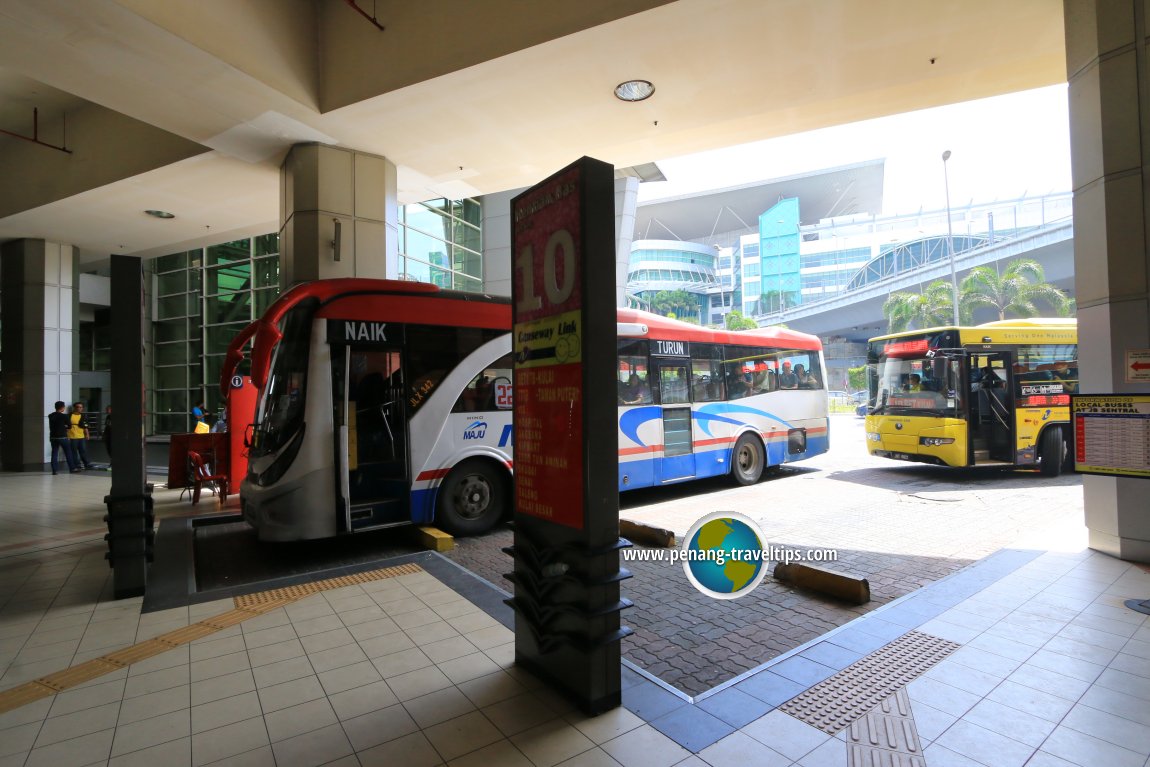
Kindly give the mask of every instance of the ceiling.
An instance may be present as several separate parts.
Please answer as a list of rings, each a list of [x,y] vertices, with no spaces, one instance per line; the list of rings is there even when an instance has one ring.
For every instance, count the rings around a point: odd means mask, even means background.
[[[20,182],[0,185],[0,240],[32,236],[75,245],[88,265],[115,253],[153,255],[278,229],[278,164],[291,144],[315,140],[386,156],[397,164],[401,201],[478,195],[527,186],[585,154],[627,169],[670,157],[823,127],[1062,82],[1066,73],[1061,0],[649,0],[595,0],[548,4],[546,15],[524,0],[441,0],[433,4],[358,1],[360,9],[378,8],[382,32],[345,0],[84,0],[0,0],[0,130],[31,135],[31,111],[38,109],[40,140],[72,149],[72,154],[0,134],[0,176]],[[628,105],[612,97],[613,85],[631,78],[649,79],[657,88],[649,100]],[[177,216],[163,222],[142,213],[157,207]]]

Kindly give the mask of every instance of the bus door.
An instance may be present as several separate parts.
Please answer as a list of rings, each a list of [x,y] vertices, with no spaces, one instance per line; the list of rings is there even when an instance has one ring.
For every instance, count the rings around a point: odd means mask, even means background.
[[[658,401],[661,405],[664,449],[663,455],[655,474],[656,481],[662,483],[695,477],[697,472],[693,446],[691,396],[690,391],[690,359],[663,359],[652,357],[652,374],[656,379],[659,394]]]
[[[344,532],[410,522],[410,487],[408,463],[408,443],[404,412],[403,372],[399,347],[365,347],[332,345],[333,391],[337,468],[342,506],[340,529]]]
[[[1014,463],[1014,388],[1012,368],[1013,354],[1009,352],[976,352],[971,353],[969,371],[970,379],[970,439],[972,464]]]

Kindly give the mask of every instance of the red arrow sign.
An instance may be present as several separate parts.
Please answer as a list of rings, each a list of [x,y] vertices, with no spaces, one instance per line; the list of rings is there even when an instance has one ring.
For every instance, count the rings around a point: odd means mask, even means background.
[[[1150,362],[1136,362],[1131,364],[1131,367],[1135,370],[1143,370],[1150,369]]]

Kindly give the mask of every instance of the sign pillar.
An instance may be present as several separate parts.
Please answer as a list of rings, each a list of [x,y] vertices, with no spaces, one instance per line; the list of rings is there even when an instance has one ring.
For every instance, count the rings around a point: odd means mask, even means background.
[[[146,482],[144,443],[145,384],[143,354],[144,292],[142,262],[137,256],[111,255],[111,280],[115,294],[123,299],[114,301],[111,308],[111,334],[112,404],[116,422],[112,440],[115,463],[109,495],[105,495],[108,551],[105,556],[113,570],[114,597],[118,599],[144,594],[146,586],[147,562],[151,561],[154,538],[154,515],[151,488]],[[130,296],[138,297],[134,302],[126,299]]]
[[[630,575],[619,567],[619,549],[631,544],[619,538],[617,470],[616,314],[614,288],[614,203],[612,165],[584,157],[512,200],[515,487],[514,545],[506,551],[514,558],[514,598],[507,601],[516,612],[516,660],[572,697],[586,713],[597,714],[621,704],[620,641],[631,630],[620,625],[620,611],[632,603],[619,597],[619,582]]]

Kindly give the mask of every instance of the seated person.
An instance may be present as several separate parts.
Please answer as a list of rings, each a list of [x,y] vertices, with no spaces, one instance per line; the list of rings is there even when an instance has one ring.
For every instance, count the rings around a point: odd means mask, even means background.
[[[782,367],[782,372],[779,374],[778,381],[780,389],[798,389],[798,378],[791,368],[791,363],[788,361],[784,361]]]
[[[1053,368],[1050,372],[1050,376],[1051,380],[1062,384],[1064,391],[1069,392],[1077,392],[1078,385],[1077,374],[1077,370],[1071,368],[1069,362],[1061,361],[1054,364]]]
[[[742,376],[732,376],[728,382],[728,399],[736,399],[746,397],[750,392],[750,383]]]
[[[754,393],[760,393],[770,391],[766,367],[762,367],[756,366],[756,369],[752,376],[751,388]]]
[[[920,375],[911,373],[908,377],[908,382],[906,387],[906,391],[911,392],[918,392],[923,390]]]
[[[798,384],[799,388],[808,389],[814,389],[819,388],[818,379],[814,377],[813,372],[808,372],[803,364],[798,364],[795,368],[795,374],[798,380]]]
[[[622,404],[632,405],[635,404],[648,404],[652,402],[651,392],[645,381],[642,380],[638,375],[633,373],[630,377],[626,388],[621,396]]]
[[[485,375],[481,375],[477,381],[474,391],[474,399],[475,409],[479,411],[491,410],[494,409],[494,388],[491,379]]]

